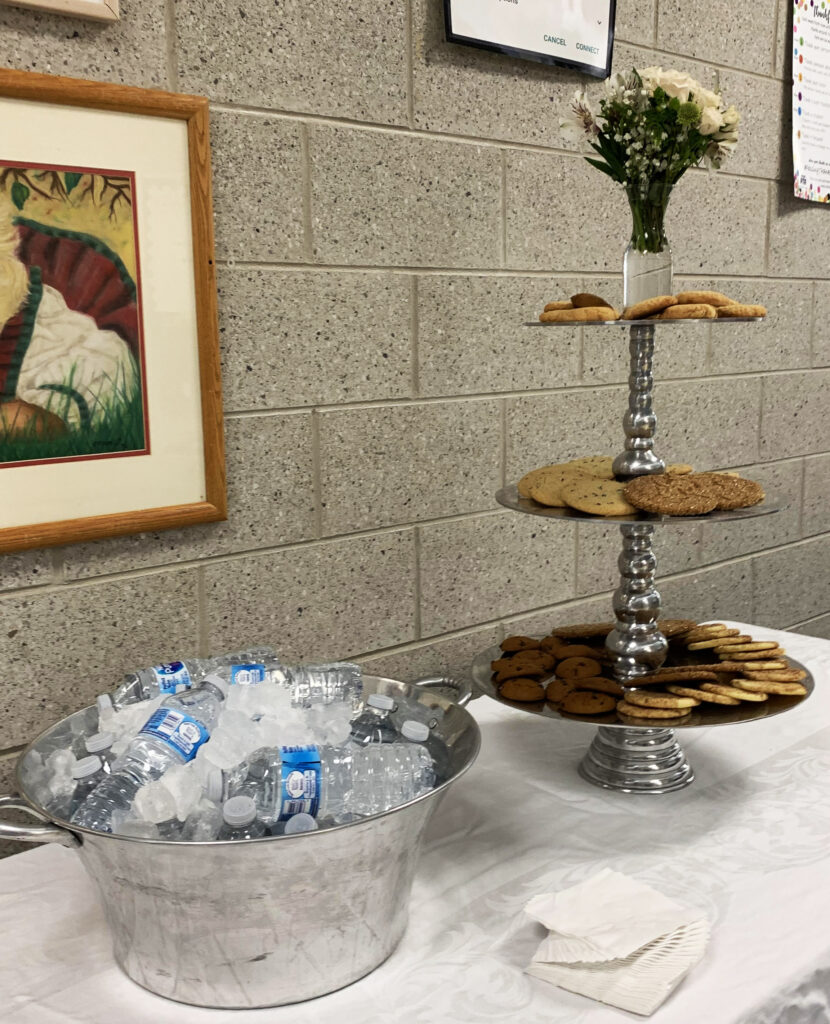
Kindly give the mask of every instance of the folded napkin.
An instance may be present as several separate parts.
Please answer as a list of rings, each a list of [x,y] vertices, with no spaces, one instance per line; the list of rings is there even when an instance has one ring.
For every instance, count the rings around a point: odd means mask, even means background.
[[[536,896],[526,905],[526,912],[551,930],[535,954],[527,972],[564,988],[643,1015],[652,1014],[703,955],[708,938],[708,923],[702,910],[681,905],[644,884],[606,868],[583,883],[557,893]]]

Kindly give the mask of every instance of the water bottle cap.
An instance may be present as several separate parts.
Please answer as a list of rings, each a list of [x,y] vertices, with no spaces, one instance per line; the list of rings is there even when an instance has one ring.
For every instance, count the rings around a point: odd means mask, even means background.
[[[317,830],[319,826],[314,817],[306,813],[302,812],[296,814],[289,818],[285,825],[284,834],[297,834]]]
[[[101,769],[102,765],[101,759],[97,756],[91,755],[77,761],[73,770],[73,779],[80,780],[88,777],[94,774]]]
[[[207,675],[202,682],[211,684],[221,691],[223,697],[227,697],[230,689],[230,684],[218,674],[214,673]]]
[[[115,738],[113,733],[109,732],[100,732],[88,737],[85,742],[87,751],[91,754],[95,754],[109,749],[112,745]]]
[[[413,720],[406,720],[401,727],[401,733],[405,738],[414,742],[423,742],[429,737],[430,731],[428,726],[424,723]]]
[[[221,801],[223,793],[223,775],[221,769],[217,768],[213,768],[208,771],[204,785],[204,791],[207,798],[216,803]]]
[[[245,826],[252,823],[256,817],[256,804],[252,797],[242,795],[230,798],[223,804],[223,817],[226,824],[233,827]]]
[[[394,709],[395,705],[395,701],[392,697],[385,694],[377,693],[372,693],[367,700],[367,704],[374,708],[390,711]]]
[[[113,708],[113,704],[111,696],[108,694],[101,694],[96,697],[96,706],[99,713],[106,712]]]

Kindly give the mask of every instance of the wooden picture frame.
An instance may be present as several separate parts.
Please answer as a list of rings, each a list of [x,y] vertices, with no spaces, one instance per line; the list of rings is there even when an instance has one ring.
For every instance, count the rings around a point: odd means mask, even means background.
[[[29,289],[18,313],[5,320],[2,306],[4,277],[0,266],[0,553],[227,519],[227,510],[213,231],[208,102],[206,98],[11,70],[0,69],[0,116],[5,126],[0,148],[0,234],[2,259],[3,210],[8,210],[15,237],[12,259],[25,263]],[[36,383],[44,377],[24,373],[38,342],[44,297],[29,320],[31,339],[17,367],[16,392],[3,391],[3,341],[17,318],[26,321],[37,275],[48,298],[74,348],[67,349],[77,390],[62,384]],[[74,338],[87,329],[121,360],[122,374],[87,369]],[[115,408],[123,408],[129,373],[132,423],[142,438],[127,445],[117,432],[85,441]],[[62,261],[47,255],[61,246],[72,247],[83,269],[63,291],[52,267]],[[82,292],[107,296],[111,309],[103,318],[70,294],[78,279]],[[50,444],[72,437],[72,454],[50,457]],[[121,249],[85,226],[94,216],[103,233],[124,240]],[[31,460],[11,443],[43,444]],[[24,432],[20,415],[32,401],[39,403]],[[61,410],[43,400],[66,401],[65,422],[58,426]],[[88,377],[99,390],[78,397]],[[23,402],[23,384],[31,378],[32,388]],[[110,302],[112,287],[125,295]],[[128,262],[134,257],[133,291]],[[85,454],[81,442],[94,444]]]
[[[33,9],[70,16],[79,17],[108,22],[119,20],[120,16],[119,7],[119,0],[0,0],[0,4]]]

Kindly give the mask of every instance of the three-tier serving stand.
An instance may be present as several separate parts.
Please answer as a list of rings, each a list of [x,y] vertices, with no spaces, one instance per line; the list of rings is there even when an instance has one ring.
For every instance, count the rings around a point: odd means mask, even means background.
[[[621,582],[612,599],[616,622],[605,643],[617,680],[623,688],[635,686],[637,677],[662,666],[669,643],[658,627],[662,600],[655,586],[656,562],[652,547],[655,528],[702,520],[710,522],[731,522],[779,512],[785,505],[768,497],[759,505],[733,511],[720,511],[701,516],[662,516],[643,513],[621,516],[592,516],[570,508],[547,508],[519,495],[515,484],[497,491],[498,503],[517,512],[557,520],[619,525],[623,546],[618,561]],[[531,713],[599,727],[579,768],[581,776],[596,786],[631,793],[666,793],[683,788],[693,782],[694,772],[676,738],[674,730],[749,722],[787,711],[806,698],[777,696],[762,704],[748,703],[735,707],[709,705],[706,711],[677,718],[667,726],[622,724],[612,712],[606,721],[566,716],[551,704],[524,706]],[[650,320],[629,322],[629,400],[623,423],[625,442],[623,451],[614,459],[613,472],[619,480],[665,471],[665,463],[655,454],[656,418],[654,413],[652,364],[656,331],[673,333],[694,329],[694,325],[706,324],[717,330],[736,329],[736,325],[762,319],[756,317],[697,320]],[[499,648],[489,648],[476,658],[472,667],[473,681],[481,692],[500,700],[491,678],[491,660],[498,655]],[[553,323],[531,323],[524,326],[540,329],[580,326],[587,329],[620,330],[620,321],[589,322],[561,321]],[[814,684],[809,673],[804,682],[809,694]]]

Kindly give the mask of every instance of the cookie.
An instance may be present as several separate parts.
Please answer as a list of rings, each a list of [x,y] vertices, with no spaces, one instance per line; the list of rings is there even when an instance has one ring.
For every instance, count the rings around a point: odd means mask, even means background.
[[[551,654],[558,659],[566,657],[566,655],[559,652],[567,646],[562,639],[555,636],[546,636],[541,639],[540,644],[540,648],[546,652]]]
[[[574,679],[594,677],[599,675],[601,671],[600,663],[590,658],[578,657],[573,658],[567,658],[557,664],[556,669],[556,674],[559,678],[568,679]]]
[[[572,692],[576,689],[576,680],[568,680],[555,678],[548,683],[545,692],[546,699],[553,703],[560,703]]]
[[[715,672],[705,669],[700,669],[695,666],[679,666],[660,669],[655,672],[637,676],[631,680],[632,685],[640,686],[647,685],[661,685],[668,682],[701,681],[717,681],[718,676]]]
[[[730,628],[723,623],[708,623],[704,624],[698,624],[688,631],[686,639],[702,639],[724,633]],[[700,637],[692,635],[698,633],[702,634]]]
[[[550,632],[550,636],[566,639],[573,638],[584,639],[601,636],[606,636],[614,627],[614,622],[598,622],[600,623],[580,624],[553,627]]]
[[[684,476],[661,474],[639,476],[624,486],[624,497],[631,505],[648,512],[664,515],[680,516],[705,514],[715,509],[717,503],[715,497],[696,483],[696,474]]]
[[[604,306],[589,306],[579,308],[558,310],[554,310],[540,314],[539,320],[544,323],[566,322],[604,322],[615,321],[619,319],[619,312],[612,307]]]
[[[693,472],[693,468],[690,464],[680,463],[667,464],[665,471],[667,474],[674,475],[687,475]]]
[[[497,671],[495,675],[495,683],[499,685],[513,678],[529,677],[542,678],[546,673],[544,669],[540,666],[536,666],[515,662]]]
[[[697,479],[706,485],[708,489],[712,491],[717,501],[717,510],[732,510],[756,505],[764,499],[765,493],[761,485],[754,481],[739,477],[730,476],[726,474],[710,473],[697,474]]]
[[[742,678],[733,680],[734,686],[749,693],[758,694],[767,694],[787,696],[803,696],[807,694],[807,688],[800,682],[784,682],[748,680]]]
[[[728,666],[735,671],[745,672],[762,671],[778,671],[790,669],[787,661],[783,659],[775,659],[777,660],[761,661],[727,662],[722,663],[723,666]]]
[[[677,304],[677,300],[674,296],[668,295],[654,297],[635,304],[623,310],[622,319],[627,320],[634,320],[644,318],[663,311],[670,306]]]
[[[609,307],[610,305],[604,298],[592,293],[578,293],[570,297],[571,304],[577,308],[602,307]]]
[[[544,312],[549,312],[554,310],[573,309],[573,303],[569,301],[555,301],[547,303],[544,307]]]
[[[756,305],[736,303],[722,305],[717,308],[717,315],[719,318],[740,317],[763,317],[767,315],[767,309],[762,305]]]
[[[624,692],[622,687],[615,681],[601,676],[594,677],[573,679],[567,681],[575,683],[575,689],[606,693],[618,697],[622,697]]]
[[[729,656],[760,651],[779,649],[776,641],[750,641],[741,643],[727,643],[720,647],[715,647],[715,652],[720,655],[724,653]]]
[[[543,481],[549,479],[561,479],[565,473],[571,474],[575,472],[575,468],[563,463],[557,463],[540,467],[525,474],[518,482],[517,489],[520,496],[525,497],[530,497],[532,488]]]
[[[657,623],[658,630],[667,638],[681,635],[686,633],[691,629],[696,626],[696,621],[689,619],[660,619]]]
[[[559,653],[558,657],[562,659],[576,658],[580,657],[593,659],[598,657],[600,653],[595,649],[586,645],[578,644],[562,644],[559,649]]]
[[[623,496],[627,485],[621,482],[581,476],[568,482],[563,486],[562,495],[569,506],[586,513],[603,516],[620,516],[635,513],[637,509]]]
[[[613,710],[617,702],[615,697],[604,693],[584,691],[573,691],[564,698],[561,705],[562,709],[568,713],[588,715],[601,714]]]
[[[678,718],[689,714],[692,711],[690,707],[672,709],[648,707],[632,704],[624,700],[617,703],[617,712],[623,715],[634,718],[659,719]]]
[[[729,654],[725,653],[719,656],[724,660],[737,661],[751,661],[756,660],[760,657],[767,658],[778,658],[783,656],[787,653],[783,648],[775,647],[770,649],[766,649],[759,652],[755,651],[746,652],[740,651],[735,651]]]
[[[581,457],[570,461],[565,465],[572,467],[578,471],[589,475],[610,481],[614,479],[613,464],[613,456],[597,455]]]
[[[747,679],[759,681],[784,682],[799,682],[807,677],[807,672],[800,669],[787,669],[776,671],[754,671],[744,670],[744,675]]]
[[[625,699],[628,703],[643,707],[652,708],[676,709],[691,708],[697,706],[698,702],[695,698],[681,695],[658,693],[641,692],[637,690],[626,690]]]
[[[762,701],[766,699],[766,694],[761,692],[754,692],[746,691],[736,686],[720,683],[716,684],[710,683],[705,683],[700,687],[707,691],[745,701],[756,702]]]
[[[506,681],[499,688],[500,695],[506,699],[518,702],[533,702],[543,700],[545,696],[545,689],[535,680],[528,678],[517,678]]]
[[[744,642],[752,637],[742,636],[737,628],[732,630],[727,630],[713,639],[705,639],[691,642],[687,641],[687,648],[690,650],[704,650],[721,646],[728,642],[730,637],[734,637],[736,642]]]
[[[710,304],[697,303],[691,304],[685,304],[679,303],[665,309],[660,315],[660,319],[668,320],[673,319],[713,319],[717,317],[716,308]]]
[[[676,297],[679,304],[707,304],[716,307],[720,307],[727,306],[732,304],[732,300],[722,293],[717,291],[694,290],[679,293]]]
[[[537,639],[521,635],[516,635],[505,638],[500,645],[502,651],[507,652],[516,652],[526,650],[538,650],[540,647],[540,643]]]
[[[693,698],[704,703],[711,703],[736,706],[741,703],[739,699],[726,696],[717,693],[713,693],[700,689],[682,686],[675,684],[668,684],[667,689],[672,693]]]
[[[565,507],[565,502],[563,496],[563,488],[566,483],[584,474],[576,466],[558,466],[556,467],[549,467],[548,471],[539,475],[529,486],[529,496],[535,501],[547,507]]]

